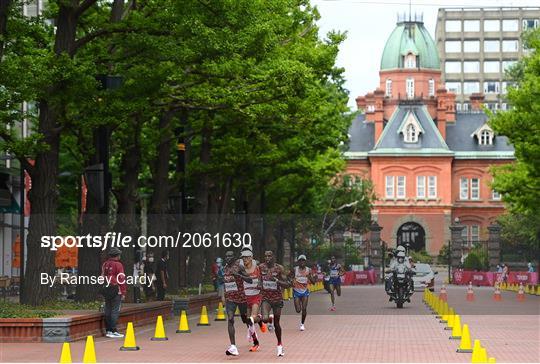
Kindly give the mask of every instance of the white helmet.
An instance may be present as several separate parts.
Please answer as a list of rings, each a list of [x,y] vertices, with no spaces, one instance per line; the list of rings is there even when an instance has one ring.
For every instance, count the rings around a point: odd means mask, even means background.
[[[400,245],[395,249],[399,252],[405,252],[406,250],[404,246],[402,245]]]
[[[405,258],[405,252],[401,251],[398,251],[397,256],[399,258]]]

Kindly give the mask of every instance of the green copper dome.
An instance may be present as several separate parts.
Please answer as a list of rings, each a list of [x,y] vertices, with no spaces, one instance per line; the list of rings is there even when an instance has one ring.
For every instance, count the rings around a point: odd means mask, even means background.
[[[410,53],[417,55],[417,63],[415,68],[423,68],[440,70],[440,62],[436,45],[428,32],[422,22],[398,22],[396,27],[387,40],[382,56],[380,70],[384,70],[404,68],[404,56]]]

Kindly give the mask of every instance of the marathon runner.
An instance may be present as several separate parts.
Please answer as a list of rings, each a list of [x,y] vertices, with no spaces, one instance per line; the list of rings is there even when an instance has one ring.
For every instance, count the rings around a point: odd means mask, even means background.
[[[234,317],[237,307],[238,307],[242,321],[247,324],[247,308],[246,297],[244,291],[244,282],[252,282],[252,279],[248,275],[243,267],[239,266],[232,251],[227,251],[225,254],[225,260],[226,264],[223,269],[224,274],[223,278],[226,304],[226,309],[228,320],[228,332],[231,344],[227,350],[226,355],[238,356],[239,354],[238,350],[235,344],[235,338]]]
[[[343,269],[341,265],[336,262],[335,256],[332,256],[330,260],[330,264],[329,264],[327,273],[330,279],[329,284],[331,299],[332,306],[330,307],[330,311],[336,311],[335,304],[335,291],[339,297],[341,294],[341,277],[345,274]]]
[[[267,330],[266,325],[262,322],[262,318],[259,312],[262,300],[261,291],[261,278],[259,266],[255,265],[253,261],[253,253],[249,250],[243,250],[241,254],[245,269],[252,281],[251,283],[245,282],[244,287],[248,309],[248,334],[253,341],[253,345],[250,349],[251,353],[259,350],[259,343],[254,324],[258,323],[263,334]]]
[[[300,332],[305,330],[305,321],[307,314],[307,308],[310,292],[308,288],[308,283],[316,284],[317,278],[312,272],[310,268],[306,266],[306,255],[300,255],[297,259],[298,264],[290,273],[290,277],[293,282],[293,292],[294,304],[296,312],[301,314]]]
[[[263,322],[268,323],[268,330],[275,330],[277,341],[277,356],[284,356],[284,352],[282,342],[282,330],[280,324],[281,313],[283,306],[283,287],[288,287],[290,284],[285,275],[283,266],[275,263],[274,255],[272,251],[265,251],[265,262],[259,265],[262,281],[262,310]]]

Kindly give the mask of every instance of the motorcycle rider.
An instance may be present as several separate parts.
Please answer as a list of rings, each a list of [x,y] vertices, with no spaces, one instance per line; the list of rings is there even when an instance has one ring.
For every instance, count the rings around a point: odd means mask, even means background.
[[[389,266],[385,271],[386,275],[385,276],[385,291],[389,294],[392,289],[392,273],[393,271],[399,263],[400,258],[402,258],[405,265],[408,269],[412,269],[408,258],[405,253],[406,249],[401,245],[399,245],[390,261]],[[390,302],[392,299],[390,297]]]

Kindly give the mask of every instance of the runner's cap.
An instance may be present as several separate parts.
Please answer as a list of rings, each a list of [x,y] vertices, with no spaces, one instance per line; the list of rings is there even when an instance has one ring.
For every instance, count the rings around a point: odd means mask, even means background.
[[[302,254],[303,255],[300,255],[297,259],[297,261],[301,260],[304,259],[302,260],[307,260],[306,256]]]
[[[248,250],[245,250],[241,252],[241,257],[253,257],[253,255],[252,251]]]

